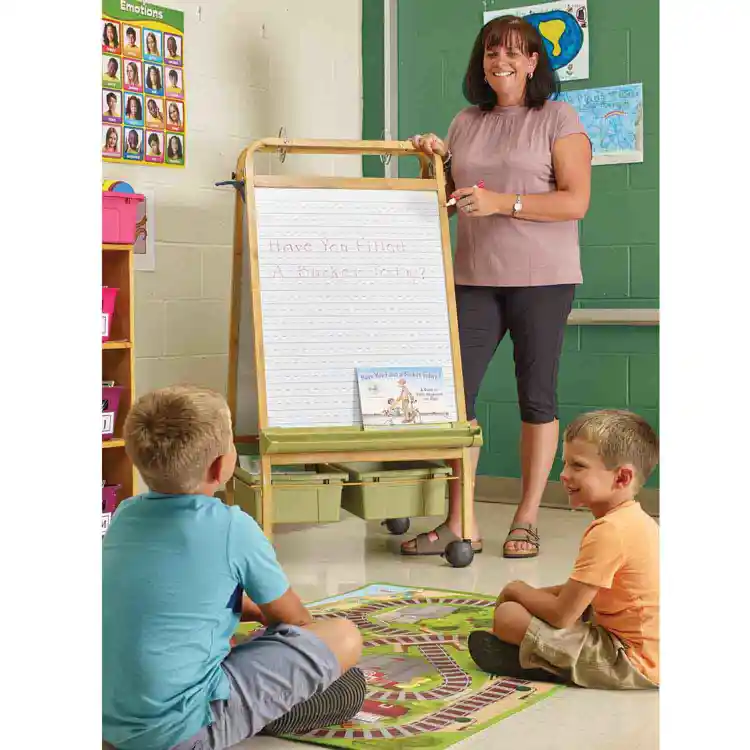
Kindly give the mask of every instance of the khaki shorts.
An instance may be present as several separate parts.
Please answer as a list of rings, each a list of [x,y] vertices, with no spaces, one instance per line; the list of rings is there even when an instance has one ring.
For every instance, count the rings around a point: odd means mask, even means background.
[[[570,628],[557,629],[533,616],[520,647],[520,663],[523,668],[541,668],[563,677],[568,677],[575,684],[582,687],[604,689],[654,689],[659,687],[635,668],[627,657],[625,647],[619,639],[601,626],[581,620]]]

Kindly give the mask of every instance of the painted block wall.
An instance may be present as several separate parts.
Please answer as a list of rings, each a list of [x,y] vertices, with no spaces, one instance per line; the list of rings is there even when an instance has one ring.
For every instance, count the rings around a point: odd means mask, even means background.
[[[575,307],[658,307],[659,281],[658,244],[658,199],[659,173],[658,112],[659,102],[658,3],[648,0],[620,3],[609,0],[589,0],[590,38],[590,79],[564,85],[566,89],[599,87],[635,82],[644,84],[644,164],[597,166],[593,168],[591,208],[580,226],[584,283],[578,290]],[[460,88],[474,37],[482,25],[482,11],[519,6],[506,0],[400,0],[398,13],[399,87],[399,138],[428,130],[444,135],[454,115],[466,105]],[[607,407],[627,407],[647,417],[658,430],[658,327],[569,327],[561,363],[559,389],[561,426],[583,410]],[[519,477],[517,450],[520,429],[510,340],[500,345],[480,393],[478,414],[486,435],[479,470],[484,475]],[[379,137],[382,119],[382,74],[371,68],[383,56],[382,0],[364,0],[363,24],[364,137]],[[366,174],[382,174],[382,166],[373,161],[364,164]],[[551,476],[556,478],[561,468],[558,459]],[[648,484],[658,486],[658,472]],[[400,173],[405,176],[412,174],[407,166]]]
[[[229,307],[234,198],[232,189],[214,187],[214,181],[229,179],[241,150],[255,139],[277,135],[283,125],[289,138],[360,138],[361,129],[361,4],[352,0],[324,0],[314,3],[303,0],[213,0],[201,3],[178,0],[159,0],[162,4],[185,11],[185,56],[188,129],[185,170],[105,163],[103,177],[128,180],[137,190],[151,188],[156,192],[157,259],[155,272],[138,272],[135,277],[136,385],[138,393],[180,382],[191,382],[225,392],[227,379]],[[283,165],[274,155],[261,155],[257,171],[272,174],[296,172],[346,176],[361,176],[361,160],[355,157],[289,157]]]

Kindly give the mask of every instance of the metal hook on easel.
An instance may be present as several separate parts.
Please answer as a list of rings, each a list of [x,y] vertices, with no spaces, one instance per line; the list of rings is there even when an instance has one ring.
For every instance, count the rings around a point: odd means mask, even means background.
[[[287,149],[284,147],[280,147],[277,149],[277,153],[280,163],[284,164],[286,157],[287,153]],[[289,140],[286,136],[286,132],[285,127],[282,126],[279,131],[278,138],[283,138],[285,146],[289,144]]]
[[[217,187],[230,185],[239,191],[241,197],[244,203],[245,201],[245,184],[246,184],[244,179],[237,179],[237,174],[234,172],[232,172],[230,180],[227,180],[216,182],[215,185]]]
[[[382,154],[379,157],[379,158],[384,166],[386,166],[390,163],[392,158],[392,153]],[[381,140],[386,140],[386,132],[384,129],[381,133]]]

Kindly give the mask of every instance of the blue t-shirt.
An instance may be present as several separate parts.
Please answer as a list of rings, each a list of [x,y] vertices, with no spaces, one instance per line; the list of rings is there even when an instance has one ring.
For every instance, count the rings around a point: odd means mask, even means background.
[[[229,698],[229,684],[221,665],[230,650],[230,640],[239,622],[243,589],[258,605],[274,601],[290,588],[271,545],[255,521],[236,506],[228,506],[215,498],[198,495],[164,495],[150,492],[121,503],[103,540],[102,634],[103,638],[103,738],[120,750],[165,750],[192,736],[211,721],[209,702]]]

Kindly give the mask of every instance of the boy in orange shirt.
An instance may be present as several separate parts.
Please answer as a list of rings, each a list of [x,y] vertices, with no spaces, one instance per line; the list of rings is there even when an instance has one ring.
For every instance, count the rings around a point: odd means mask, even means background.
[[[527,680],[570,682],[582,687],[606,689],[657,689],[659,682],[659,527],[634,498],[658,462],[658,438],[645,420],[627,411],[607,410],[583,414],[567,427],[564,438],[564,469],[560,477],[573,507],[587,507],[595,518],[585,532],[573,570],[566,584],[538,589],[518,580],[507,585],[500,594],[495,612],[493,633],[477,631],[469,636],[469,650],[476,664],[486,672]]]

